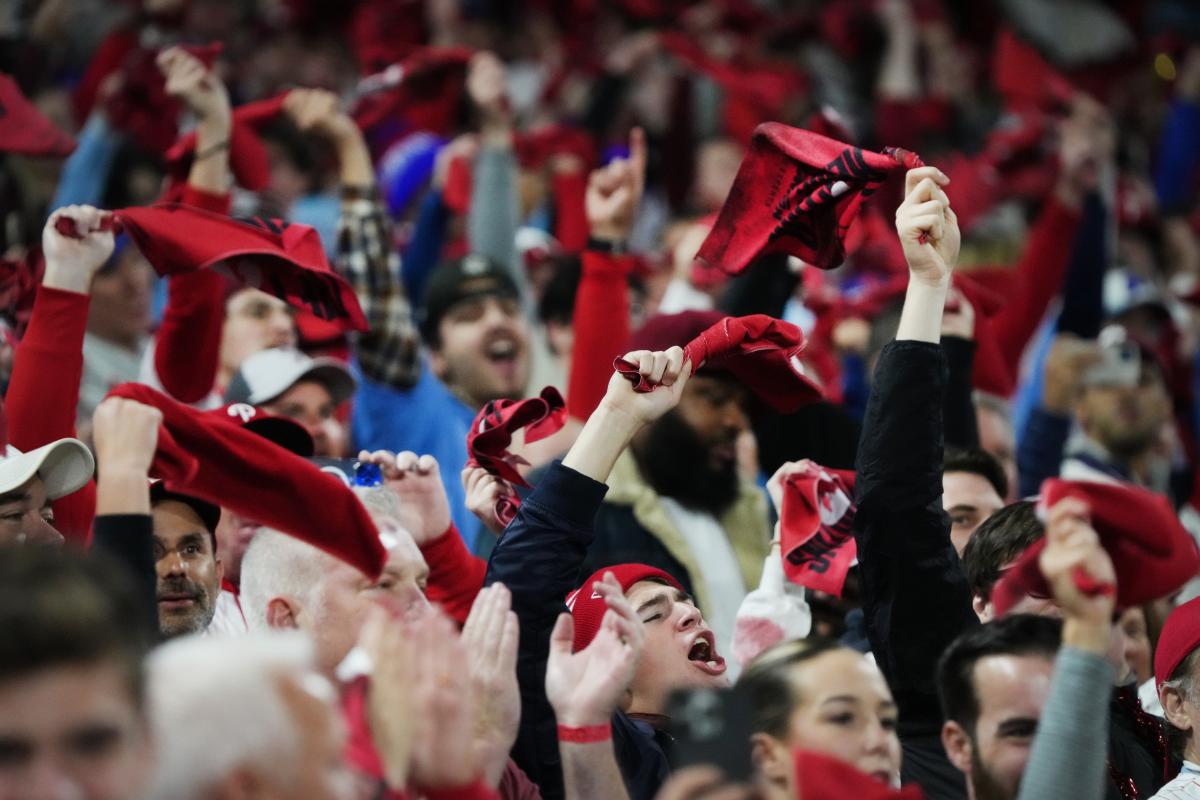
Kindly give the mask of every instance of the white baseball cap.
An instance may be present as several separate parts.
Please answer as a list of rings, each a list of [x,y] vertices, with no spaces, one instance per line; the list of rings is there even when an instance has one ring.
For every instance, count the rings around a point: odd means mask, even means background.
[[[226,387],[225,403],[245,403],[256,406],[269,402],[285,392],[301,379],[308,379],[320,383],[329,391],[336,405],[352,397],[356,389],[356,381],[346,367],[334,358],[313,358],[294,348],[271,348],[259,352],[245,359]]]
[[[79,440],[72,438],[65,438],[24,453],[9,445],[0,461],[0,495],[19,489],[36,475],[43,480],[48,500],[56,500],[80,489],[92,478],[95,467],[94,459],[88,448]]]

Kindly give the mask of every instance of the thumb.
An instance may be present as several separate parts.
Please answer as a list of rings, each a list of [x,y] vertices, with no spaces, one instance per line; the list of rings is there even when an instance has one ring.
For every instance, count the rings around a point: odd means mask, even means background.
[[[550,646],[551,655],[569,656],[572,652],[574,640],[574,624],[572,614],[564,613],[559,615],[551,635]]]

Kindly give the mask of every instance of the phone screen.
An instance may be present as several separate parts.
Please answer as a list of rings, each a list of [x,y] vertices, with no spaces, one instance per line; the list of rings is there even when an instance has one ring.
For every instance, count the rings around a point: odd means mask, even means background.
[[[705,764],[717,767],[731,780],[737,782],[750,782],[754,772],[751,755],[752,716],[747,696],[735,687],[730,689],[699,689],[676,692],[668,699],[668,715],[670,719],[673,743],[669,757],[675,769],[696,765]]]

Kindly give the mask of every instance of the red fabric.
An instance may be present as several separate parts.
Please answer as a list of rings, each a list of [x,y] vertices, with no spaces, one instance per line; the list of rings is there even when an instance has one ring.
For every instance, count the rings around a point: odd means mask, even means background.
[[[15,322],[11,337],[17,341],[23,337],[31,316],[44,265],[39,251],[32,251],[23,258],[17,259],[0,258],[0,311]]]
[[[15,81],[8,75],[0,73],[0,152],[8,152],[26,155],[65,157],[74,151],[76,143],[73,137],[60,130],[35,107],[22,93]]]
[[[248,190],[259,191],[267,187],[270,179],[270,167],[267,149],[257,133],[259,128],[282,113],[287,92],[275,97],[246,104],[233,109],[228,153],[230,169],[238,185]],[[165,156],[168,176],[179,182],[185,181],[196,151],[197,136],[194,130],[180,138],[167,152]]]
[[[380,70],[410,54],[427,37],[422,22],[425,12],[423,0],[367,0],[358,4],[348,28],[349,42],[364,74]]]
[[[122,79],[121,87],[107,101],[106,112],[114,128],[127,132],[140,147],[155,153],[165,152],[176,138],[178,132],[177,117],[181,105],[166,92],[165,77],[157,65],[158,49],[135,48],[125,54],[121,69]],[[206,67],[211,68],[222,49],[220,42],[201,46],[183,45],[183,49],[199,59]]]
[[[94,53],[74,93],[73,102],[76,121],[84,122],[91,115],[100,87],[108,76],[118,70],[131,51],[138,47],[138,32],[131,26],[117,30],[105,37]]]
[[[632,259],[586,250],[582,253],[582,274],[576,293],[573,321],[574,337],[568,385],[567,405],[570,416],[585,421],[599,405],[606,392],[611,373],[609,366],[623,352],[622,348],[629,337],[630,319],[628,288],[628,277]]]
[[[584,727],[571,727],[560,724],[557,727],[558,737],[560,742],[587,744],[608,741],[612,740],[612,731],[611,724],[607,724]]]
[[[555,236],[565,252],[572,253],[584,252],[589,234],[589,227],[586,215],[585,201],[588,173],[581,171],[575,172],[555,172],[552,178],[552,187],[555,211]]]
[[[219,264],[241,284],[267,291],[297,307],[307,307],[321,318],[337,322],[348,329],[367,331],[367,323],[352,287],[330,267],[316,231],[309,226],[259,218],[235,220],[177,204],[160,204],[150,207],[120,209],[112,213],[113,227],[125,230],[158,273],[165,276],[191,272]],[[59,218],[58,230],[65,235],[77,236],[72,219]]]
[[[179,401],[190,404],[199,402],[212,393],[219,367],[219,357],[225,310],[225,278],[212,270],[199,270],[195,272],[173,275],[168,282],[168,296],[161,323],[155,334],[155,368],[158,379],[166,392]],[[214,194],[197,189],[185,183],[183,189],[183,204],[221,215],[228,215],[231,200],[229,193]]]
[[[27,451],[59,439],[75,436],[76,411],[83,368],[82,346],[88,317],[89,295],[45,287],[39,287],[27,331],[16,351],[5,402],[7,411],[10,443],[22,451]],[[90,481],[83,489],[54,502],[55,526],[68,541],[83,545],[90,541],[91,525],[95,512],[95,483]]]
[[[839,800],[850,797],[860,800],[924,800],[924,792],[914,783],[897,790],[857,770],[854,766],[825,754],[796,750],[795,758],[797,796],[809,800]]]
[[[476,597],[482,587],[488,563],[470,553],[453,523],[446,532],[432,541],[421,546],[421,551],[430,571],[425,595],[430,602],[440,605],[443,610],[460,625],[464,624]]]
[[[852,530],[855,511],[853,500],[855,473],[851,471],[833,470],[806,461],[804,471],[790,474],[784,483],[781,516],[781,545],[785,576],[795,584],[841,597],[847,573],[856,560],[857,550]]]
[[[505,399],[490,401],[481,408],[467,435],[468,466],[484,468],[487,472],[513,486],[531,486],[516,468],[520,465],[528,465],[527,461],[509,451],[513,435],[524,429],[524,440],[527,444],[546,438],[562,428],[566,420],[565,403],[557,389],[546,386],[538,397],[517,401]],[[515,492],[511,491],[496,501],[494,512],[496,520],[505,527],[512,521],[521,502]]]
[[[460,215],[465,214],[469,206],[471,194],[472,178],[470,162],[464,157],[458,156],[451,159],[447,169],[447,173],[442,193],[445,206],[454,213]]]
[[[796,325],[762,315],[752,315],[743,317],[726,317],[713,324],[684,347],[685,359],[691,361],[695,372],[705,367],[728,371],[766,403],[781,413],[792,413],[823,398],[821,390],[805,373],[800,356],[805,346],[803,334]],[[636,366],[618,358],[613,366],[633,383],[635,391],[645,393],[655,387],[638,373]]]
[[[840,265],[844,257],[843,239],[863,200],[872,194],[890,172],[901,167],[910,169],[923,164],[916,155],[903,150],[885,154],[861,150],[809,132],[774,123],[766,123],[756,128],[749,152],[738,171],[734,185],[714,227],[696,257],[736,275],[761,255],[782,251],[826,270]]]
[[[714,59],[688,35],[679,31],[665,31],[659,34],[662,47],[692,69],[706,75],[725,91],[723,115],[727,133],[737,141],[743,142],[750,138],[759,122],[780,116],[787,101],[805,88],[805,82],[799,72],[787,67],[764,64],[742,64]]]
[[[463,101],[467,67],[473,53],[470,49],[459,47],[420,47],[401,62],[398,80],[386,89],[364,97],[355,110],[354,117],[360,128],[366,130],[397,117],[403,117],[411,129],[426,130],[441,134],[450,134]]]
[[[552,156],[562,154],[573,155],[583,162],[585,169],[590,170],[596,162],[596,149],[591,137],[586,131],[559,124],[553,124],[531,131],[517,134],[514,138],[514,152],[520,164],[527,169],[536,169],[542,167]]]
[[[1040,323],[1049,304],[1062,288],[1070,262],[1075,235],[1081,220],[1080,212],[1067,208],[1051,195],[1046,201],[1030,233],[1022,256],[1015,269],[1013,289],[1007,300],[992,319],[991,323],[1000,352],[1009,371],[1015,376],[1024,349]],[[980,378],[981,361],[977,360],[975,377]]]
[[[1080,498],[1089,505],[1091,521],[1114,565],[1117,579],[1116,594],[1120,607],[1140,605],[1168,595],[1200,572],[1200,556],[1195,541],[1183,527],[1166,498],[1134,485],[1050,479],[1042,484],[1038,511],[1046,511],[1067,496]],[[1003,615],[1026,596],[1047,597],[1051,594],[1038,565],[1038,557],[1047,544],[1044,538],[1032,544],[994,587],[992,599],[997,615]],[[1085,575],[1076,575],[1076,583],[1082,591],[1093,594],[1111,591],[1111,587],[1097,583]]]
[[[1200,645],[1200,597],[1191,600],[1175,608],[1168,617],[1160,634],[1155,652],[1154,667],[1156,686],[1160,688],[1163,683],[1168,680],[1187,656]]]
[[[995,88],[1011,106],[1019,107],[1051,107],[1067,105],[1074,93],[1074,89],[1064,76],[1056,70],[1031,46],[1018,39],[1008,27],[1002,27],[998,34],[993,52],[992,69],[992,81]]]
[[[682,592],[682,587],[675,578],[663,570],[643,564],[630,563],[605,567],[594,573],[583,582],[580,588],[567,595],[565,603],[574,620],[574,639],[573,650],[577,652],[587,647],[597,635],[608,605],[593,588],[595,583],[601,581],[608,572],[612,573],[625,593],[638,581],[653,579],[659,580]]]
[[[124,397],[158,408],[164,414],[151,473],[165,481],[168,488],[218,504],[306,542],[354,566],[373,579],[380,575],[387,556],[370,516],[349,487],[317,466],[256,434],[229,417],[197,411],[141,384],[124,384],[115,388],[109,395]]]

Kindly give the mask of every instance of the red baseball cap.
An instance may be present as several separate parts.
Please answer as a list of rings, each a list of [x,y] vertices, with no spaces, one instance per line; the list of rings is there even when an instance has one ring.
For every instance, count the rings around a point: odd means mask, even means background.
[[[685,591],[678,580],[665,571],[645,564],[628,563],[601,568],[584,581],[580,588],[567,595],[565,602],[574,619],[575,633],[573,650],[577,652],[587,647],[597,634],[607,609],[606,601],[593,589],[594,583],[601,581],[606,573],[612,573],[625,593],[637,582],[645,580],[657,580],[681,591]]]

